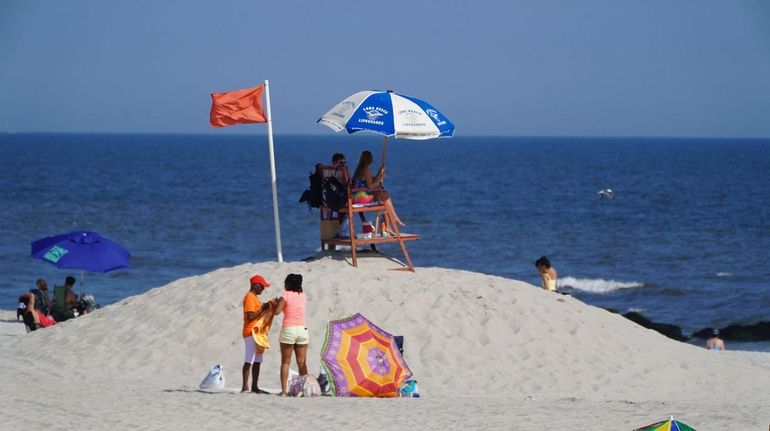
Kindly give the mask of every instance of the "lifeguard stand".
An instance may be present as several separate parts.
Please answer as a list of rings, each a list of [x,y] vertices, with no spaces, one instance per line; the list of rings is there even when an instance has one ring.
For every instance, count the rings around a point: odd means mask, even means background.
[[[398,243],[406,261],[408,268],[401,268],[414,272],[414,268],[405,242],[419,240],[419,235],[400,232],[398,224],[394,222],[395,217],[384,203],[376,200],[367,204],[354,203],[352,197],[355,192],[363,190],[373,193],[384,190],[380,187],[372,189],[360,188],[353,188],[350,182],[349,172],[346,166],[338,168],[319,165],[317,169],[325,183],[327,177],[336,176],[344,186],[346,193],[346,204],[337,210],[338,216],[334,217],[335,212],[324,203],[320,209],[321,224],[320,229],[322,250],[327,247],[333,250],[337,246],[350,246],[353,266],[357,266],[357,249],[359,245]],[[362,229],[356,226],[362,222],[355,215],[360,213],[374,213],[374,232],[364,233]],[[343,215],[347,216],[349,226],[347,236],[338,236],[339,223]]]

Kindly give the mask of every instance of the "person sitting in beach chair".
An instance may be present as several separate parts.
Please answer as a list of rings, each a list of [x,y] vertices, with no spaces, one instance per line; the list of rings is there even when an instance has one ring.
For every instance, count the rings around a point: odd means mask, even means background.
[[[340,184],[345,184],[345,174],[343,171],[346,167],[346,158],[344,154],[340,153],[333,153],[332,160],[333,176],[336,177]],[[337,236],[340,237],[344,237],[348,235],[348,224],[347,213],[341,213],[339,216],[339,228]],[[362,212],[358,214],[362,223],[367,222],[365,214]],[[370,244],[371,251],[377,251],[375,244]]]
[[[75,277],[69,276],[65,278],[65,286],[55,286],[54,291],[54,301],[52,314],[57,321],[61,322],[72,318],[77,317],[76,311],[78,304],[78,299],[76,294],[72,290],[76,281]]]
[[[36,280],[36,288],[30,289],[29,292],[35,294],[35,308],[46,315],[50,315],[53,309],[53,305],[49,296],[47,282],[45,279],[40,278]],[[17,321],[22,317],[26,307],[25,303],[20,302],[17,311]]]
[[[53,304],[50,297],[48,293],[48,287],[47,282],[44,278],[40,278],[36,280],[36,289],[30,289],[30,292],[35,295],[35,305],[36,309],[41,311],[44,315],[50,315],[53,309]]]
[[[391,200],[387,191],[382,188],[382,181],[384,180],[385,172],[384,166],[380,166],[376,175],[372,177],[370,167],[373,162],[373,156],[370,151],[364,150],[360,156],[358,164],[351,180],[353,204],[366,205],[376,201],[382,202],[393,217],[395,222],[402,226],[405,226],[396,213]]]
[[[34,293],[28,292],[19,296],[18,300],[20,305],[24,305],[23,319],[27,332],[38,330],[36,329],[52,326],[58,322],[51,316],[43,313],[35,307],[36,298]]]

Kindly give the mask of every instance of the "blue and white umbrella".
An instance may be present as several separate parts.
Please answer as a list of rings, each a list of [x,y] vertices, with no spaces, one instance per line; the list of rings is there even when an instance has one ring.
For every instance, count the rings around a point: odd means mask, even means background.
[[[455,126],[440,112],[431,105],[419,99],[397,94],[391,91],[374,91],[369,90],[357,92],[336,105],[319,119],[318,123],[326,126],[337,132],[344,130],[353,133],[363,130],[403,139],[422,140],[443,137],[451,137],[454,132]]]

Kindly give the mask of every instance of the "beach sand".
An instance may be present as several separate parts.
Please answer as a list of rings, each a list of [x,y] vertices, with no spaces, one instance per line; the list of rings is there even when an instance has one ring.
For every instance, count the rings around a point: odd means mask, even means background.
[[[712,352],[667,338],[619,316],[563,295],[550,293],[523,282],[465,271],[436,268],[418,268],[415,273],[389,270],[398,265],[382,257],[362,255],[356,269],[340,257],[321,256],[310,262],[246,264],[176,281],[103,308],[92,314],[26,335],[13,310],[0,312],[0,367],[3,371],[0,405],[3,429],[150,429],[237,429],[285,427],[339,430],[375,427],[382,429],[582,429],[627,430],[673,416],[700,430],[766,430],[770,421],[770,353],[728,351]],[[308,322],[311,339],[308,357],[309,371],[317,375],[326,322],[360,312],[386,330],[405,336],[405,359],[418,379],[422,399],[293,398],[239,393],[243,350],[241,301],[248,288],[248,277],[258,272],[273,284],[260,296],[264,300],[281,295],[286,274],[302,273],[308,300]],[[198,392],[197,387],[213,364],[223,364],[229,390],[218,393]],[[277,391],[280,353],[274,348],[266,353],[259,386]],[[271,329],[271,341],[277,346],[278,323]]]

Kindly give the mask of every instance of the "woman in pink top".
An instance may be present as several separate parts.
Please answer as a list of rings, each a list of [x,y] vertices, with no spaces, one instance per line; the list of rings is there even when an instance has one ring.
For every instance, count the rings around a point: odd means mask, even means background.
[[[298,274],[289,274],[285,280],[285,291],[280,299],[275,311],[275,316],[283,312],[284,316],[279,338],[281,351],[281,365],[280,374],[282,389],[281,396],[285,396],[287,392],[288,373],[291,360],[292,351],[294,351],[298,370],[300,375],[307,375],[306,357],[309,340],[308,331],[305,321],[306,297],[302,288],[302,276]]]

